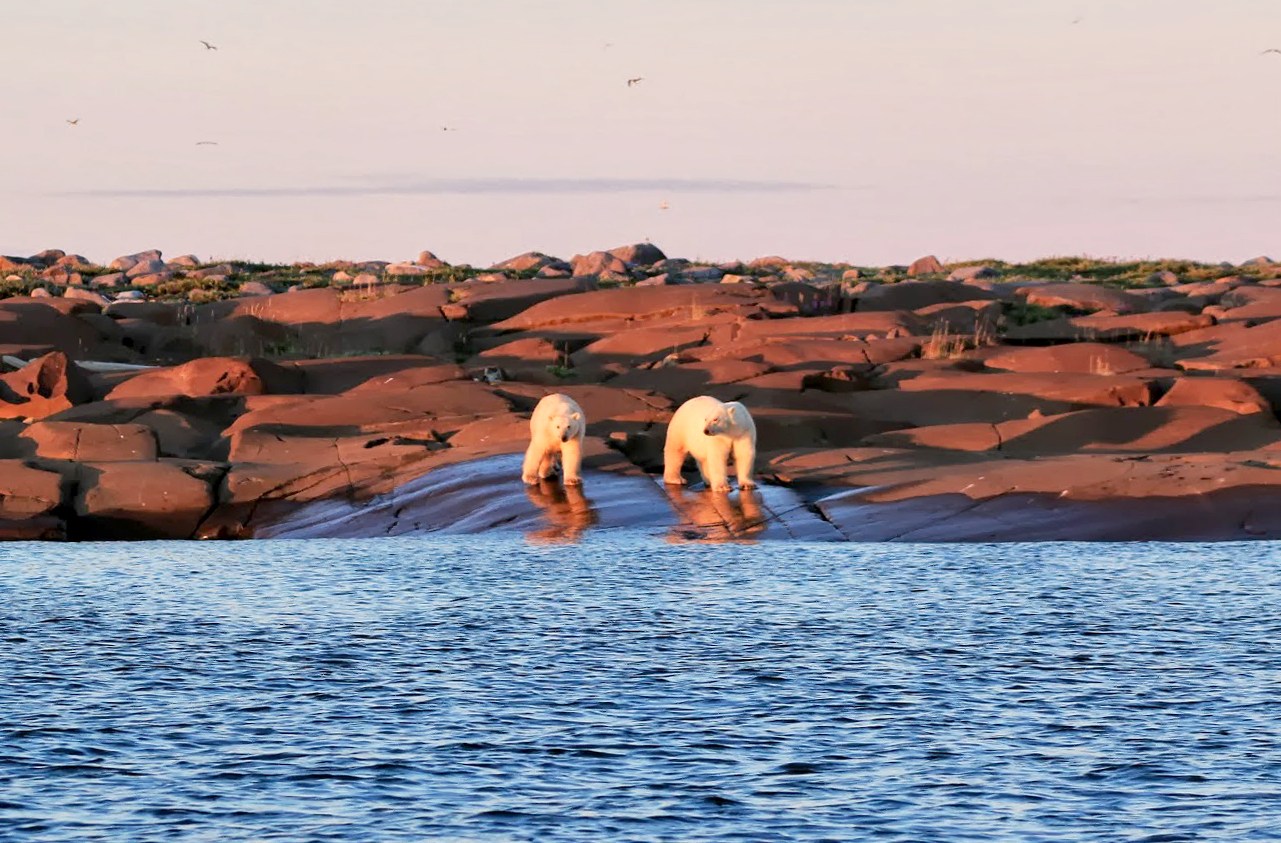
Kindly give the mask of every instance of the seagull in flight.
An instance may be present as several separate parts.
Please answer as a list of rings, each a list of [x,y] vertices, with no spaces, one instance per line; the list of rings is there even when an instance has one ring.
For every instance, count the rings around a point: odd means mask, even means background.
[[[636,77],[634,78],[630,78],[626,80],[626,85],[630,88],[643,81],[644,77]]]
[[[218,48],[207,41],[201,40],[200,39],[200,43],[204,45],[207,50],[212,50],[216,51]]]
[[[218,142],[205,140],[203,141],[199,141],[195,143],[196,146],[205,145],[218,145]]]
[[[1275,48],[1269,48],[1264,50],[1259,54],[1264,55],[1272,53],[1281,55],[1281,49]]]
[[[457,131],[457,127],[441,126],[441,130],[445,132]]]
[[[79,117],[74,119],[70,119],[64,120],[68,125],[75,126],[79,124]]]

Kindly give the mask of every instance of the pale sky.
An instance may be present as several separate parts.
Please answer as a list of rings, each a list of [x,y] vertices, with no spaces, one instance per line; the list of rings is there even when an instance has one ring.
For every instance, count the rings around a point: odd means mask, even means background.
[[[100,260],[152,247],[173,255],[266,260],[407,259],[428,248],[447,261],[485,265],[531,249],[563,256],[649,239],[673,256],[719,260],[767,255],[871,265],[908,262],[927,253],[949,260],[1078,254],[1238,261],[1281,251],[1281,53],[1281,0],[350,0],[0,0],[0,104],[0,253],[24,255],[55,246]]]

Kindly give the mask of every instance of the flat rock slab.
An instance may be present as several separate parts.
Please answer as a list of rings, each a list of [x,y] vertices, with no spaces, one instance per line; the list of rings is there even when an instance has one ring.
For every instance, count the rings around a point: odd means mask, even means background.
[[[250,526],[256,538],[346,538],[396,536],[430,532],[473,534],[495,531],[521,531],[534,540],[574,540],[588,530],[628,528],[663,533],[675,541],[774,540],[841,541],[842,535],[788,488],[769,486],[745,493],[715,494],[702,488],[668,487],[651,477],[586,470],[582,488],[567,487],[554,480],[527,487],[519,481],[522,454],[506,454],[443,467],[398,486],[394,491],[362,500],[326,499],[306,503],[262,502]]]
[[[849,541],[950,542],[1125,541],[1231,541],[1281,538],[1281,489],[1257,487],[1238,487],[1204,494],[1097,500],[1082,500],[1047,494],[1009,494],[977,500],[962,494],[937,495],[886,502],[871,502],[863,490],[849,490],[819,500],[817,506]]]

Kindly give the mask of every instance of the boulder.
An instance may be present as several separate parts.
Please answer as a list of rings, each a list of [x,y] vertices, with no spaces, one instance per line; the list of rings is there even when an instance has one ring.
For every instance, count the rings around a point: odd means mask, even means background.
[[[1272,413],[1271,404],[1255,387],[1243,381],[1231,378],[1201,377],[1185,377],[1177,379],[1168,391],[1156,402],[1156,406],[1198,406],[1219,408],[1241,414]]]
[[[268,391],[258,370],[268,370],[268,379],[275,378],[279,380],[288,377],[277,364],[257,358],[210,357],[197,359],[181,365],[145,371],[119,384],[106,396],[111,399],[152,396],[260,395]]]
[[[0,463],[0,520],[23,520],[51,514],[61,506],[65,489],[62,474],[28,465],[18,459],[2,459]]]
[[[22,439],[32,444],[34,457],[76,461],[143,461],[154,460],[158,457],[156,437],[148,427],[138,424],[98,424],[81,422],[45,420],[31,424],[21,434]]]
[[[647,266],[655,264],[666,259],[666,255],[656,246],[650,243],[638,243],[609,249],[606,253],[622,261],[626,264],[640,266]]]
[[[1020,287],[1015,293],[1025,298],[1028,304],[1045,307],[1065,307],[1085,312],[1106,311],[1119,315],[1137,313],[1145,310],[1142,299],[1122,291],[1094,284],[1069,282]]]
[[[576,276],[590,275],[595,276],[618,277],[629,277],[630,269],[625,261],[607,252],[597,251],[582,255],[575,255],[571,261],[572,273]]]
[[[422,250],[419,254],[414,262],[416,265],[435,270],[439,269],[448,268],[449,264],[438,258],[433,252],[426,250]]]
[[[160,261],[162,254],[159,250],[153,250],[155,249],[118,257],[111,262],[108,266],[108,268],[124,272],[143,261],[152,260]]]
[[[999,277],[999,272],[989,265],[972,265],[956,268],[949,273],[947,280],[957,282],[965,282]]]
[[[0,375],[0,418],[22,418],[39,419],[93,399],[93,388],[85,374],[61,352],[54,351],[33,360],[17,371]]]
[[[934,274],[943,272],[943,265],[935,256],[931,255],[916,259],[909,266],[907,272],[908,276],[916,276],[928,274]]]
[[[77,532],[85,539],[190,539],[215,500],[210,483],[193,475],[195,468],[180,461],[163,460],[139,462],[88,462],[76,464],[77,492],[74,502]]]

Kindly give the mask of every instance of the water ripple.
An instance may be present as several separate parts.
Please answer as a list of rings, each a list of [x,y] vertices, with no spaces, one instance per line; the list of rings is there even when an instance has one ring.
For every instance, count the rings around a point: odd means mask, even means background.
[[[677,545],[611,534],[571,546],[543,547],[504,538],[70,546],[53,559],[44,545],[0,546],[0,837],[7,840],[804,840],[1275,840],[1275,802],[1281,795],[1281,747],[1277,738],[1281,569],[1274,545]]]

